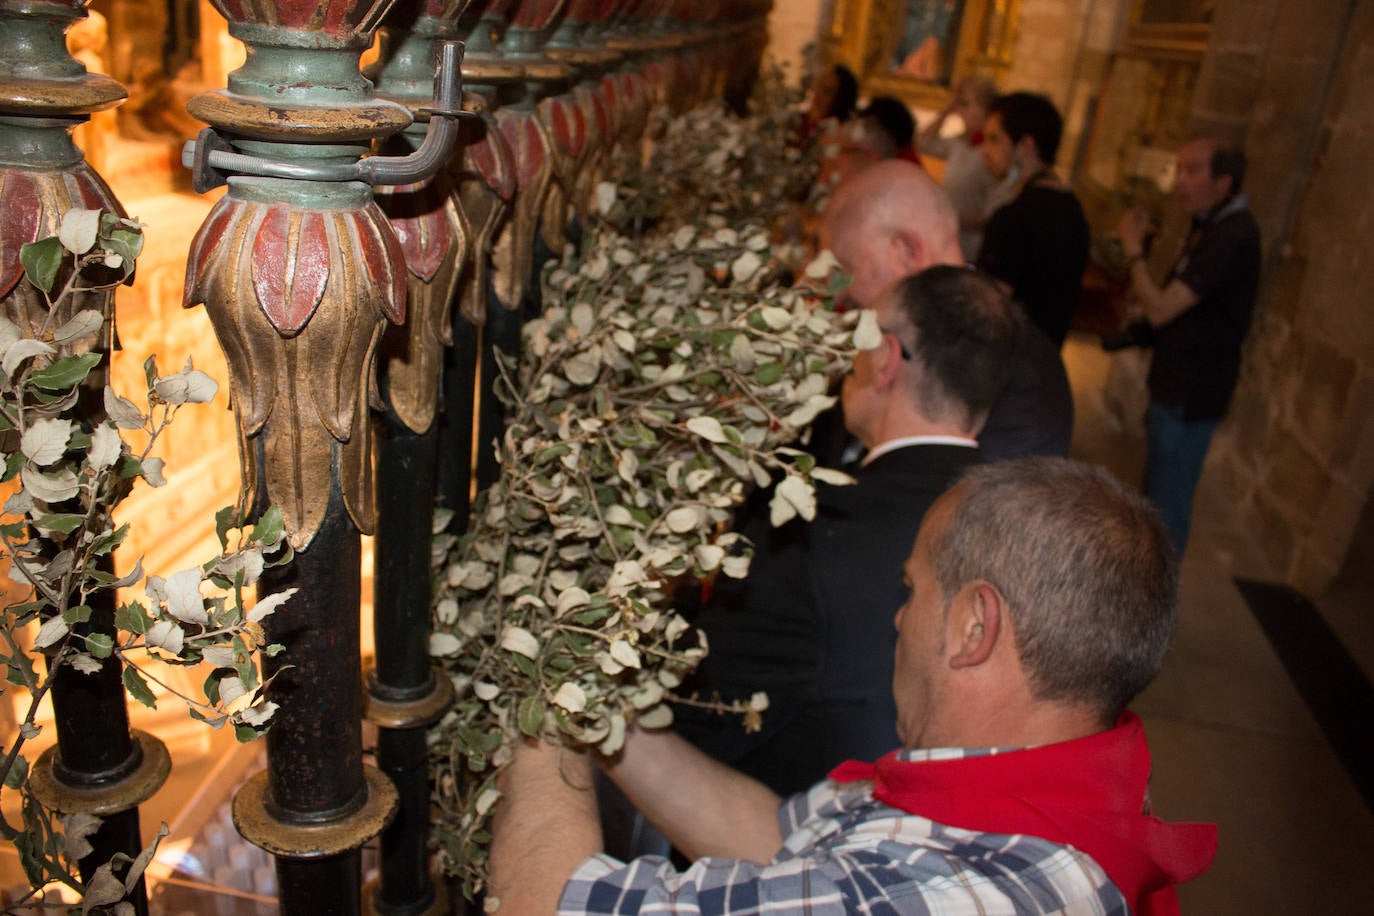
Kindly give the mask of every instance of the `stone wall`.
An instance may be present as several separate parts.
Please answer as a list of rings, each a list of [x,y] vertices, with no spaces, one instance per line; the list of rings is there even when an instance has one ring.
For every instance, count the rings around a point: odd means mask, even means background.
[[[1314,4],[1293,0],[1224,0],[1219,6],[1213,39],[1193,108],[1198,127],[1243,135],[1252,165],[1247,183],[1266,242],[1266,267],[1258,317],[1248,345],[1245,370],[1229,420],[1213,449],[1203,487],[1234,516],[1229,536],[1241,571],[1284,581],[1312,595],[1320,594],[1339,570],[1374,481],[1374,313],[1366,305],[1374,280],[1374,258],[1369,257],[1369,235],[1374,229],[1374,161],[1374,4],[1353,2]]]
[[[1001,78],[1001,85],[1008,91],[1030,91],[1045,94],[1053,100],[1065,117],[1065,131],[1058,160],[1060,171],[1067,176],[1073,168],[1080,149],[1093,95],[1102,84],[1130,7],[1129,0],[1021,0],[1011,65]]]
[[[1068,103],[1069,88],[1086,18],[1082,0],[1021,0],[1018,13],[1016,38],[1013,47],[1012,62],[1001,81],[1004,88],[1011,91],[1024,90],[1047,94],[1061,109]]]

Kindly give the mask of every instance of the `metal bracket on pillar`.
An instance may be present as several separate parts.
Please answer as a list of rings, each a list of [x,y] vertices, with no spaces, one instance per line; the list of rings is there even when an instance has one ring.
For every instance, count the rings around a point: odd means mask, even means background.
[[[433,104],[421,112],[429,117],[429,125],[420,147],[404,157],[374,156],[351,162],[298,162],[236,152],[233,146],[212,128],[203,129],[198,138],[184,144],[182,156],[183,165],[193,171],[193,188],[201,194],[225,184],[231,174],[326,182],[360,181],[370,185],[401,185],[419,181],[432,175],[447,162],[458,134],[458,120],[476,116],[464,109],[461,76],[463,45],[457,41],[438,42],[439,56],[435,79]]]

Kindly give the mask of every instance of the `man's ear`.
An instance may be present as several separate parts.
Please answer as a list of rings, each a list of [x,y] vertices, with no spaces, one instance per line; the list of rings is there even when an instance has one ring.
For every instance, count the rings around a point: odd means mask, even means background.
[[[875,365],[876,375],[882,387],[890,387],[898,383],[899,372],[905,362],[901,351],[902,345],[894,334],[888,333],[883,336],[882,343],[879,350],[873,352],[881,354],[881,361]]]
[[[995,587],[988,582],[978,581],[964,587],[956,599],[957,612],[950,615],[952,631],[947,634],[950,667],[958,669],[977,666],[987,661],[1004,635],[1003,625],[1008,611],[1005,599]]]
[[[901,278],[918,272],[927,264],[927,253],[920,235],[911,229],[903,227],[896,230],[891,238],[895,258],[901,270]]]

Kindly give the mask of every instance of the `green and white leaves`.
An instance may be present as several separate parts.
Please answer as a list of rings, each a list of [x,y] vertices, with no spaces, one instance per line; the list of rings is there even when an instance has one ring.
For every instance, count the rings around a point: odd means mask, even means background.
[[[282,649],[268,644],[262,623],[291,593],[269,596],[249,611],[241,593],[268,567],[290,558],[280,546],[280,513],[270,509],[253,531],[240,531],[232,549],[226,537],[237,525],[226,520],[219,528],[226,553],[211,562],[147,584],[150,608],[137,601],[116,607],[113,620],[93,612],[118,589],[136,586],[143,578],[141,561],[121,575],[112,572],[108,561],[129,530],[113,522],[111,513],[137,476],[162,484],[162,461],[149,453],[180,404],[211,400],[217,385],[188,363],[181,372],[159,379],[153,359],[146,361],[148,411],[103,386],[104,417],[93,398],[107,347],[102,346],[110,290],[131,275],[143,242],[142,225],[113,213],[78,208],[63,215],[54,235],[22,247],[19,259],[31,288],[13,300],[10,317],[0,317],[0,442],[4,449],[3,480],[12,484],[0,526],[0,553],[8,562],[10,579],[20,585],[0,615],[0,662],[10,683],[27,689],[35,704],[47,693],[48,678],[68,667],[82,674],[117,673],[130,697],[150,707],[169,696],[186,704],[191,715],[217,728],[231,721],[241,741],[265,732],[276,706],[265,701],[258,660]],[[34,888],[56,881],[81,890],[75,862],[91,854],[90,836],[100,821],[85,814],[65,817],[58,835],[55,813],[44,809],[25,785],[29,773],[21,747],[40,733],[29,712],[0,758],[4,786],[21,791],[22,826],[12,838]],[[133,913],[133,906],[124,899],[140,878],[158,843],[131,860],[121,856],[97,868],[85,887],[80,912]],[[203,665],[211,669],[204,683],[204,700],[179,693],[182,679],[158,677],[157,667]],[[138,431],[142,452],[132,454],[119,430]]]
[[[706,653],[705,640],[673,609],[672,590],[696,588],[699,578],[747,575],[752,547],[725,529],[750,490],[784,480],[777,500],[793,515],[815,515],[812,456],[785,447],[833,400],[827,389],[851,364],[857,313],[834,313],[829,287],[816,291],[782,286],[784,251],[772,243],[768,219],[782,210],[798,165],[783,145],[786,105],[768,106],[767,115],[741,123],[715,108],[666,125],[650,166],[609,173],[643,176],[645,180],[596,188],[596,209],[605,222],[587,233],[581,252],[569,247],[544,276],[544,314],[523,328],[523,359],[501,363],[498,394],[509,407],[509,424],[496,446],[502,477],[479,498],[464,536],[446,535],[437,567],[431,652],[454,685],[457,706],[430,734],[439,806],[457,814],[436,827],[447,865],[480,880],[487,798],[495,775],[522,736],[559,739],[615,754],[632,723],[659,728],[671,723],[674,692]],[[730,709],[755,724],[761,709],[739,703]],[[653,233],[639,236],[636,226],[653,223]]]
[[[64,455],[73,427],[72,421],[64,418],[39,419],[23,431],[19,450],[34,464],[41,467],[51,465]]]
[[[62,215],[58,233],[58,239],[64,248],[76,255],[82,255],[89,251],[95,244],[101,223],[101,210],[74,208]]]

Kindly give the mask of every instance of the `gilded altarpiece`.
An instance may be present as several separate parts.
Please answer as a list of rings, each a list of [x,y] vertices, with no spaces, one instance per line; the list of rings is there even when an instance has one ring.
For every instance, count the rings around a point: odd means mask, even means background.
[[[824,29],[827,58],[849,66],[861,80],[863,91],[869,95],[893,95],[919,107],[940,108],[945,104],[950,88],[963,76],[975,73],[994,75],[1011,64],[1019,0],[835,0]]]

